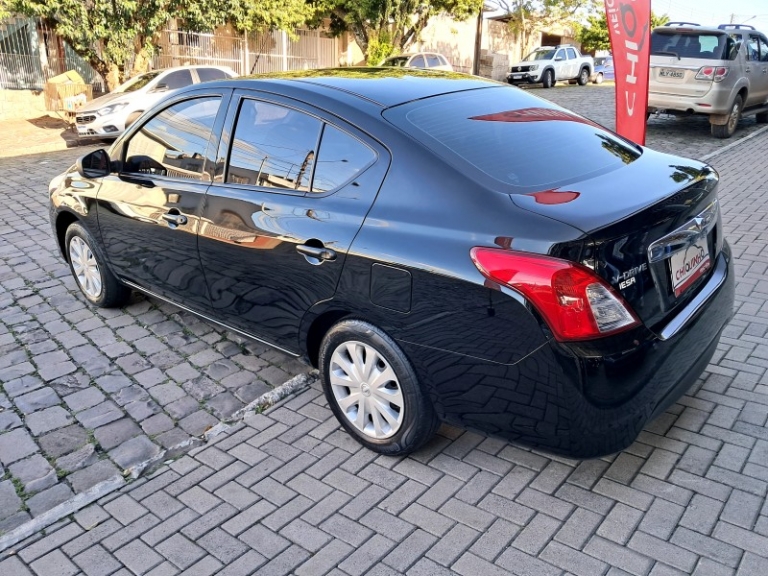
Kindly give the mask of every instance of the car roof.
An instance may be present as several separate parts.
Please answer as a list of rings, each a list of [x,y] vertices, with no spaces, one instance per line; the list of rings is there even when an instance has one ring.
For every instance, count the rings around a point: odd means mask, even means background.
[[[313,90],[321,87],[357,97],[382,107],[389,107],[441,94],[475,89],[502,86],[498,82],[454,72],[389,67],[373,68],[362,68],[353,67],[349,68],[305,70],[257,75],[206,83],[209,87],[215,84],[241,88],[264,89],[270,85],[276,86],[280,85]]]
[[[674,31],[686,32],[724,33],[746,32],[759,33],[761,32],[753,28],[736,24],[727,24],[719,26],[711,25],[700,25],[693,23],[673,23],[673,25],[666,24],[661,26],[656,27],[653,31],[663,31],[667,32]]]

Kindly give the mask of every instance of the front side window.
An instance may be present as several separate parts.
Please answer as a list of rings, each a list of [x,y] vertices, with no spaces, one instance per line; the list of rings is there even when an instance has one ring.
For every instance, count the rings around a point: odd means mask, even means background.
[[[436,67],[441,65],[441,63],[437,55],[435,54],[428,54],[427,56],[426,54],[428,68],[429,67]]]
[[[374,161],[376,157],[375,153],[367,146],[355,138],[330,125],[326,125],[322,137],[314,177],[312,183],[312,192],[322,193],[336,189],[358,175]]]
[[[206,97],[179,102],[164,110],[145,123],[127,142],[123,172],[132,173],[200,180],[205,169],[206,153],[213,126],[220,104],[220,97]]]
[[[245,98],[242,103],[236,122],[226,181],[230,183],[308,192],[310,184],[322,122],[304,113],[285,107]]]
[[[425,58],[421,55],[417,55],[411,60],[410,67],[424,68],[426,67]]]
[[[179,70],[170,73],[166,76],[160,79],[159,83],[167,86],[169,90],[173,90],[185,87],[191,85],[193,82],[191,74],[189,70]]]

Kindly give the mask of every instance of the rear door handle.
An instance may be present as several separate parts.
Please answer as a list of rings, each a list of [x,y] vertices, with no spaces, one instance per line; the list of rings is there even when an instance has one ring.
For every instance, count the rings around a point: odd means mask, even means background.
[[[330,249],[323,247],[315,247],[304,244],[302,245],[297,245],[296,250],[303,255],[318,259],[319,260],[327,260],[331,261],[336,259],[336,252]]]
[[[181,214],[175,214],[170,212],[162,214],[163,219],[170,224],[178,226],[183,226],[188,222],[187,217]]]

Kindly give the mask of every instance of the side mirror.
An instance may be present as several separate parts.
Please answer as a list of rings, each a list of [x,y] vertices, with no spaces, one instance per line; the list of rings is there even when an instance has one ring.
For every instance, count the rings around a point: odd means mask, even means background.
[[[159,92],[163,92],[168,90],[169,88],[167,84],[163,83],[159,83],[150,91],[154,93]]]
[[[76,169],[78,174],[83,178],[90,179],[104,177],[110,174],[110,160],[109,156],[105,150],[99,149],[79,158],[76,162]]]
[[[559,56],[555,58],[555,61],[561,61],[565,60],[565,57]]]

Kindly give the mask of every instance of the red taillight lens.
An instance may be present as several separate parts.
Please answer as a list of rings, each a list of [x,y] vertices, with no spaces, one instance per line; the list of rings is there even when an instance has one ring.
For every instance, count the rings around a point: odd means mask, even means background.
[[[639,321],[624,302],[623,298],[601,279],[586,267],[560,259],[539,255],[492,248],[476,247],[471,250],[472,260],[483,275],[492,280],[516,290],[525,296],[544,318],[557,340],[561,341],[593,339],[625,330],[638,325]]]
[[[729,71],[729,67],[718,67],[715,69],[714,76],[714,80],[715,82],[719,82],[723,80],[727,75]]]

